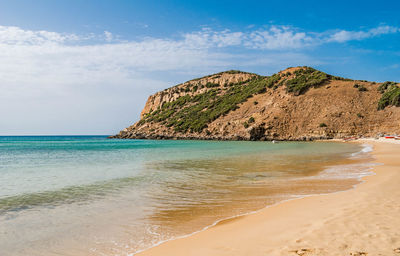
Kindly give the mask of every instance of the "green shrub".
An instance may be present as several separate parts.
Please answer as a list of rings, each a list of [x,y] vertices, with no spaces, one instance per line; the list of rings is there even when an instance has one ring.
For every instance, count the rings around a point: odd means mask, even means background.
[[[329,77],[333,80],[348,81],[354,81],[352,79],[340,77],[338,76],[331,76]]]
[[[290,92],[294,93],[295,95],[299,95],[304,93],[305,92],[310,88],[319,86],[330,78],[328,76],[327,74],[309,67],[305,67],[305,68],[294,71],[295,77],[286,81],[287,91]]]
[[[205,86],[208,88],[218,87],[221,86],[217,83],[215,83],[207,82]]]
[[[320,122],[319,127],[324,128],[322,127],[326,127],[328,126],[324,123],[321,123]]]
[[[254,105],[258,105],[258,102],[256,101],[253,102]]]
[[[250,125],[246,122],[243,123],[244,128],[246,128],[246,130],[249,126]]]
[[[378,91],[383,94],[389,87],[397,85],[396,84],[396,82],[387,81],[385,82],[380,85],[379,84]]]
[[[229,71],[225,71],[224,73],[233,74],[238,74],[245,73],[245,72],[238,70],[227,70]]]
[[[266,88],[264,87],[262,87],[255,93],[260,94],[265,93],[266,92]]]
[[[250,117],[248,120],[249,125],[250,123],[254,123],[255,121],[254,117]]]
[[[367,91],[367,88],[365,86],[361,85],[360,86],[359,84],[358,91],[363,92],[363,91]]]
[[[399,107],[400,105],[400,88],[397,86],[390,86],[382,95],[382,96],[378,103],[378,110],[382,110],[386,108],[388,106],[394,106]]]
[[[280,79],[281,78],[279,74],[275,74],[271,76],[267,79],[267,82],[266,87],[271,88],[277,83]]]

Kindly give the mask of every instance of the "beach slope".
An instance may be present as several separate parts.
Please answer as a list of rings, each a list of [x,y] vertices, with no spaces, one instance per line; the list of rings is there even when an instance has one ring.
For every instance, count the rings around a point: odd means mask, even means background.
[[[360,255],[400,255],[400,188],[400,145],[396,144],[368,141],[374,148],[373,155],[378,163],[383,163],[372,170],[377,174],[363,178],[365,182],[350,190],[331,194],[313,196],[289,201],[267,208],[256,213],[221,223],[211,228],[188,237],[167,242],[143,252],[138,255],[188,256],[259,255]]]

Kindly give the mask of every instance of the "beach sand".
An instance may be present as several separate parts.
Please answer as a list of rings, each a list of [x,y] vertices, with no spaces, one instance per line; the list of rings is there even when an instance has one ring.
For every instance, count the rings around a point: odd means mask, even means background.
[[[256,213],[226,221],[208,229],[188,237],[170,241],[145,251],[137,255],[187,256],[196,255],[206,256],[261,255],[265,256],[282,255],[371,255],[400,255],[400,146],[399,141],[392,141],[386,144],[384,139],[379,141],[371,140],[359,140],[374,145],[373,155],[378,163],[383,163],[372,170],[377,174],[363,178],[364,182],[358,185],[355,189],[324,195],[316,195],[284,202],[264,209]]]

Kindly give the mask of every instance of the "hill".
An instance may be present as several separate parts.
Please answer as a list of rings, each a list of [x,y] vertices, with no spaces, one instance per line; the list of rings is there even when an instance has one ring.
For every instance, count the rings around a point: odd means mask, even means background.
[[[234,70],[219,73],[188,81],[164,90],[149,97],[138,121],[111,138],[170,139],[207,139],[230,140],[305,140],[339,138],[350,136],[376,136],[380,134],[395,133],[400,134],[400,85],[393,82],[379,83],[347,79],[330,75],[309,67],[292,67],[269,76],[265,76]]]

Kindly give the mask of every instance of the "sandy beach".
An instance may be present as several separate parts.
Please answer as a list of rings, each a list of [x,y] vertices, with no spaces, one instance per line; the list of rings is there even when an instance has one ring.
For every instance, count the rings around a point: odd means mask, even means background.
[[[376,174],[363,178],[363,182],[354,189],[331,194],[311,196],[281,203],[252,214],[226,221],[206,230],[185,238],[170,241],[140,253],[139,255],[161,255],[165,256],[190,255],[219,255],[313,255],[400,255],[400,191],[399,187],[400,179],[400,144],[396,141],[383,140],[378,141],[365,139],[358,142],[371,144],[374,148],[373,155],[377,163],[384,164],[376,166],[373,170]]]

